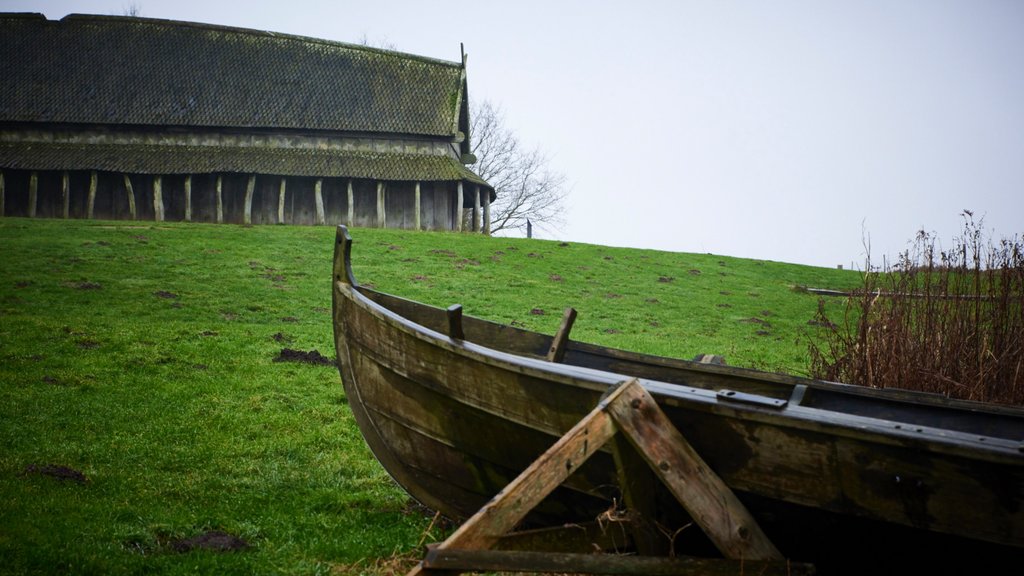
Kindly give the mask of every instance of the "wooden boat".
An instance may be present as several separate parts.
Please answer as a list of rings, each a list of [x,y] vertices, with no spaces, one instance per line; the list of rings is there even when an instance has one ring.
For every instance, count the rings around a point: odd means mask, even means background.
[[[590,411],[613,386],[635,376],[696,451],[739,498],[786,558],[815,563],[820,573],[891,573],[928,569],[935,573],[966,573],[1024,559],[1024,409],[960,401],[909,391],[879,390],[733,367],[644,355],[548,336],[459,314],[460,310],[436,308],[359,286],[351,272],[351,241],[345,228],[339,226],[334,260],[333,319],[339,368],[350,407],[371,451],[395,480],[416,500],[453,518],[468,518]],[[534,510],[528,521],[538,526],[591,521],[607,514],[623,496],[610,452],[598,452]],[[670,493],[655,493],[656,534],[675,534],[672,551],[714,555],[715,551],[697,529],[676,533],[689,519]]]

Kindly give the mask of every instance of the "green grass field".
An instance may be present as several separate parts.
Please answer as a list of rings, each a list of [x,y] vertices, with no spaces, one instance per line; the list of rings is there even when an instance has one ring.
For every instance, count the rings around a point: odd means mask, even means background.
[[[0,219],[0,573],[287,573],[386,573],[386,559],[415,551],[431,520],[394,484],[369,453],[351,417],[336,367],[274,361],[284,348],[334,355],[330,310],[330,276],[334,229],[328,228]],[[858,273],[725,257],[457,234],[354,229],[355,275],[378,289],[441,306],[462,303],[467,314],[553,333],[567,305],[580,311],[572,338],[662,355],[689,358],[699,353],[720,353],[731,364],[806,375],[817,298],[796,288],[806,286],[846,289],[860,285]],[[215,530],[243,539],[247,548],[233,552],[183,551],[191,538]],[[840,314],[843,302],[830,303]]]

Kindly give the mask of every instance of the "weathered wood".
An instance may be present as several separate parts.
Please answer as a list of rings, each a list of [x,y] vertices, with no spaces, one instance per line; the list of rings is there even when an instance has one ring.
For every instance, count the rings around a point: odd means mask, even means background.
[[[620,530],[601,521],[596,520],[588,523],[575,523],[545,528],[538,528],[526,530],[519,530],[503,535],[495,545],[493,549],[504,550],[526,550],[538,552],[575,552],[592,554],[596,551],[607,551],[628,550],[632,548],[634,542],[626,529]]]
[[[448,321],[448,334],[450,338],[461,340],[465,338],[462,323],[463,309],[460,304],[454,304],[446,310]]]
[[[62,210],[62,218],[69,219],[70,205],[69,173],[66,170],[62,171],[61,184]]]
[[[490,193],[485,191],[486,196],[484,200],[483,208],[484,214],[484,226],[483,233],[487,235],[491,235],[491,208]]]
[[[5,217],[5,183],[4,174],[2,170],[0,170],[0,217]]]
[[[90,179],[87,197],[86,218],[88,219],[92,219],[94,215],[95,200],[98,188],[98,175],[95,170],[90,172]]]
[[[252,223],[252,205],[255,188],[255,174],[250,174],[247,181],[246,191],[244,199],[243,216],[243,223],[248,225]]]
[[[223,188],[223,176],[218,174],[215,186],[216,208],[216,223],[223,223],[224,219],[223,200],[223,196],[222,192]]]
[[[386,228],[385,197],[385,185],[383,181],[378,181],[376,190],[377,192],[377,208],[376,212],[377,220],[377,227],[382,228]]]
[[[417,181],[415,184],[414,195],[414,226],[416,230],[421,230],[421,183]]]
[[[280,181],[279,188],[277,218],[277,224],[284,224],[286,189],[286,178],[282,177]]]
[[[137,213],[135,195],[131,179],[128,173],[123,174],[123,178],[129,209],[130,218],[133,220],[137,220]]]
[[[38,195],[38,174],[36,171],[32,171],[30,175],[29,184],[29,200],[28,213],[30,218],[34,218],[36,216]]]
[[[672,550],[671,534],[664,534],[658,530],[659,512],[656,497],[659,487],[659,480],[650,467],[622,434],[617,434],[610,443],[617,473],[618,482],[621,489],[631,532],[639,554],[647,556],[668,556]]]
[[[314,187],[314,193],[316,208],[316,217],[318,225],[325,225],[326,222],[324,202],[322,190],[323,183],[323,179],[318,178],[315,182]]]
[[[185,178],[184,183],[184,191],[185,209],[184,220],[187,222],[191,222],[192,218],[192,175],[188,174]]]
[[[481,212],[480,189],[480,185],[474,185],[474,202],[472,212],[472,231],[477,232],[481,230]]]
[[[782,560],[782,556],[733,492],[708,466],[671,422],[646,390],[635,380],[623,387],[623,402],[609,403],[608,409],[616,424],[696,522],[727,558],[754,560]]]
[[[155,221],[164,221],[164,206],[162,192],[162,178],[159,174],[153,177],[153,195],[154,215]]]
[[[355,203],[354,196],[353,184],[351,180],[348,180],[347,185],[347,208],[348,212],[347,217],[347,226],[354,226]]]
[[[460,180],[457,185],[456,203],[455,210],[455,230],[459,232],[463,231],[463,222],[464,212],[463,207],[464,203],[463,192],[463,184]]]
[[[432,573],[439,571],[449,574],[465,571],[484,572],[517,572],[571,574],[674,576],[736,576],[742,574],[785,576],[809,575],[814,573],[814,567],[807,564],[791,563],[780,561],[748,561],[683,557],[648,557],[613,554],[558,553],[529,551],[483,550],[451,549],[434,546],[429,548],[423,562],[423,568]]]
[[[577,315],[577,311],[573,308],[569,307],[565,311],[559,328],[548,351],[547,358],[548,362],[562,362],[566,353],[569,335]]]

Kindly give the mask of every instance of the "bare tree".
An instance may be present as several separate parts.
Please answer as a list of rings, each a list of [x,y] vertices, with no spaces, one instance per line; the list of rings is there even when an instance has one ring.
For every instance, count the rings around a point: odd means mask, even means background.
[[[564,175],[549,169],[547,156],[538,148],[527,149],[522,146],[515,135],[505,126],[502,111],[487,100],[471,104],[471,137],[477,162],[469,167],[494,187],[497,197],[491,208],[491,232],[517,229],[525,231],[528,220],[535,226],[550,230],[563,224],[564,203],[567,193]]]

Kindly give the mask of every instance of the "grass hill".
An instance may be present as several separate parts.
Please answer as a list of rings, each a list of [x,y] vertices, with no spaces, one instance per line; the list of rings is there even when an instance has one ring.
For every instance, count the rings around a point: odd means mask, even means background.
[[[380,571],[374,560],[415,549],[430,522],[389,479],[365,447],[347,406],[337,371],[332,365],[275,361],[295,357],[281,352],[318,352],[333,358],[330,306],[332,228],[0,219],[0,518],[0,573],[351,573]],[[567,305],[580,311],[572,338],[687,359],[699,353],[721,353],[730,364],[805,374],[818,299],[798,287],[852,288],[860,283],[857,273],[725,257],[461,234],[354,229],[355,275],[378,289],[441,306],[462,303],[467,314],[553,333]],[[212,544],[238,550],[221,553],[201,549]]]

